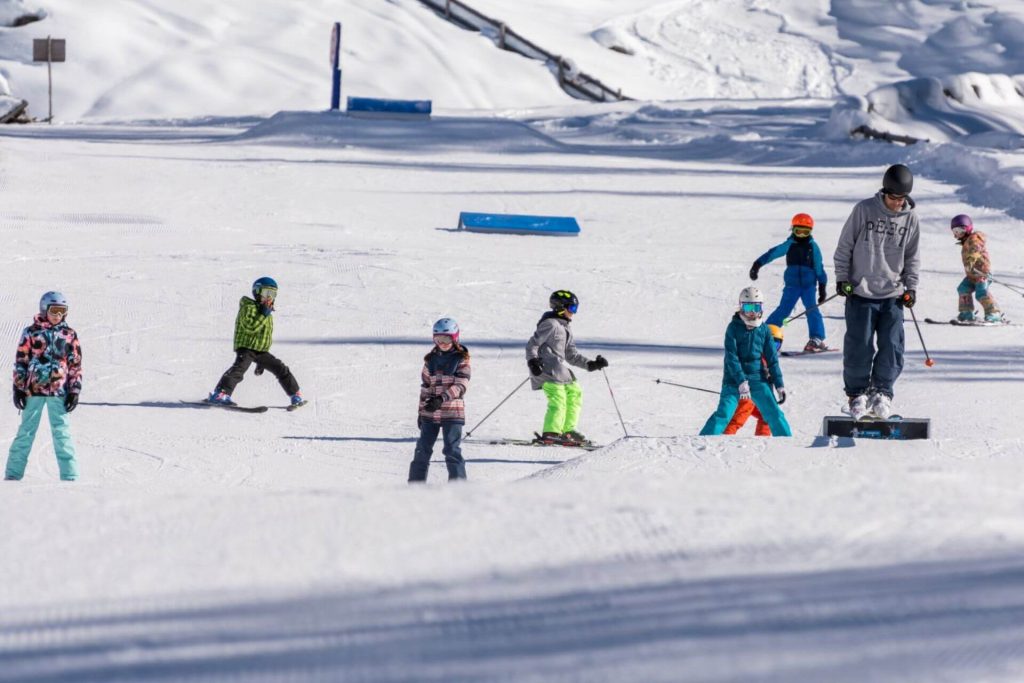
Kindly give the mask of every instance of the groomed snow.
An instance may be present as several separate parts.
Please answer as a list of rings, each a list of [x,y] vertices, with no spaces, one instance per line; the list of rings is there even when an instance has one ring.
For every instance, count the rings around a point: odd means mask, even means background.
[[[804,3],[707,3],[551,2],[559,22],[583,44],[595,29],[626,17],[701,11],[716,32],[748,8],[757,23],[776,13],[791,36],[842,35],[830,48],[853,66],[831,91],[782,83],[742,97],[591,105],[567,99],[541,65],[495,50],[484,37],[446,25],[413,1],[347,3],[346,25],[377,40],[347,43],[348,79],[371,95],[419,95],[419,85],[451,109],[429,121],[367,120],[324,111],[326,47],[334,4],[306,2],[284,30],[274,2],[201,4],[187,0],[168,10],[165,3],[47,3],[44,22],[0,32],[2,50],[39,30],[106,30],[110,47],[136,40],[149,67],[98,50],[60,67],[61,106],[77,124],[12,126],[0,129],[0,225],[5,279],[0,298],[0,366],[10,367],[18,334],[48,288],[65,292],[84,347],[85,389],[72,421],[83,477],[73,484],[58,482],[48,431],[41,427],[24,482],[0,485],[0,681],[799,681],[959,681],[1012,683],[1024,679],[1024,531],[1017,398],[1024,373],[1020,326],[985,330],[923,325],[931,367],[911,322],[896,411],[933,420],[933,439],[899,443],[821,439],[821,419],[842,403],[841,354],[783,360],[793,439],[696,437],[716,397],[657,384],[658,377],[714,390],[721,381],[721,339],[752,260],[784,238],[793,213],[811,212],[829,273],[836,237],[853,204],[876,191],[887,164],[911,165],[923,234],[918,319],[951,317],[962,269],[948,219],[966,211],[988,235],[996,277],[1024,288],[1024,164],[1013,117],[980,102],[974,111],[1009,123],[981,134],[908,147],[850,140],[841,130],[840,94],[859,95],[928,74],[905,70],[908,58],[868,50],[885,42],[864,2],[805,8]],[[465,443],[469,482],[448,486],[438,451],[427,487],[404,483],[414,444],[419,372],[434,319],[454,316],[473,355],[469,428],[527,377],[522,348],[553,289],[568,287],[582,299],[574,327],[582,352],[609,358],[607,375],[583,373],[585,433],[608,447],[592,452]],[[311,405],[290,414],[273,378],[249,376],[234,394],[239,403],[272,406],[263,416],[183,406],[205,395],[230,362],[233,317],[252,280],[268,273],[281,283],[273,349],[296,374]],[[584,230],[575,240],[468,234],[454,229],[462,210],[574,215]],[[912,47],[964,13],[982,37],[981,4],[906,2],[890,22]],[[524,387],[473,436],[527,436],[541,426],[544,398]],[[0,62],[15,97],[39,91],[39,67]],[[483,86],[497,69],[520,94],[517,108]],[[773,302],[781,292],[782,264],[763,267],[758,284]],[[999,285],[993,290],[1011,320],[1024,320],[1020,296]],[[215,69],[212,44],[231,35],[239,60]],[[842,346],[841,307],[825,309],[830,343]],[[742,73],[757,74],[780,51],[751,52]],[[0,433],[13,438],[19,420],[13,406],[0,411]],[[579,66],[615,86],[605,63],[588,64],[581,49]],[[804,344],[806,326],[787,326],[787,349]],[[430,44],[447,66],[419,72]],[[917,116],[916,125],[945,125],[938,110]],[[1018,44],[1005,38],[1007,75]]]

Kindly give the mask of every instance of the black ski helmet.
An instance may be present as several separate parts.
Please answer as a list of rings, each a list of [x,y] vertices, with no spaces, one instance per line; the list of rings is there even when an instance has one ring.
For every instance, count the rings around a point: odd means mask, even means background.
[[[913,186],[913,175],[910,169],[906,166],[902,164],[896,164],[889,167],[884,174],[882,186],[883,191],[888,194],[899,195],[908,195],[912,192]]]
[[[550,295],[549,302],[551,309],[557,312],[567,309],[575,313],[579,303],[577,296],[570,291],[566,290],[557,290]]]

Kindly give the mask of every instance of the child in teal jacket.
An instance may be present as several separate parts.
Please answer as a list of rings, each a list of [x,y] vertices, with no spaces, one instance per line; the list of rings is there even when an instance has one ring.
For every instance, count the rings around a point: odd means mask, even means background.
[[[752,400],[771,430],[773,436],[792,436],[792,431],[779,405],[785,398],[784,382],[776,348],[767,326],[762,324],[763,308],[763,295],[756,287],[747,287],[740,294],[740,307],[727,328],[725,339],[724,373],[718,407],[702,428],[700,435],[718,435],[723,434],[741,398]],[[764,378],[762,357],[770,380]],[[778,400],[772,390],[773,386],[779,395]]]

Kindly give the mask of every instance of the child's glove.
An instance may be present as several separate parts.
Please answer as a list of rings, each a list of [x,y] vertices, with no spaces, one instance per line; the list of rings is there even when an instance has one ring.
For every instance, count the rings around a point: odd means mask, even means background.
[[[848,281],[838,281],[837,284],[837,288],[836,290],[838,295],[845,297],[852,293],[854,288],[852,283]]]
[[[428,397],[424,404],[424,410],[427,412],[434,412],[440,408],[444,401],[443,397],[438,395]]]
[[[758,278],[759,270],[761,266],[760,262],[755,261],[751,267],[749,272],[749,276],[751,280],[757,280]]]
[[[916,302],[916,290],[906,290],[901,298],[901,302],[905,308],[913,308]]]
[[[826,285],[823,283],[819,283],[818,288],[818,298],[817,302],[819,306],[824,303],[826,299]]]
[[[262,365],[258,364],[257,364],[255,368],[254,375],[258,376],[262,375],[264,373],[265,369]]]
[[[543,368],[542,361],[538,358],[532,358],[527,361],[527,363],[530,371],[533,376],[540,376],[543,372]]]
[[[742,400],[750,400],[751,398],[749,382],[745,380],[739,384],[738,388],[739,394],[739,398]]]
[[[786,398],[786,392],[784,387],[776,387],[777,400],[777,404],[781,405],[785,402]]]
[[[77,407],[79,399],[79,395],[74,393],[70,393],[65,396],[64,400],[64,404],[66,412],[69,413],[73,411]]]
[[[21,390],[14,386],[13,393],[13,402],[15,407],[19,410],[24,410],[26,403],[27,397],[27,393]]]
[[[593,360],[587,362],[586,367],[589,372],[591,372],[605,368],[609,365],[607,360],[600,355],[599,355]]]

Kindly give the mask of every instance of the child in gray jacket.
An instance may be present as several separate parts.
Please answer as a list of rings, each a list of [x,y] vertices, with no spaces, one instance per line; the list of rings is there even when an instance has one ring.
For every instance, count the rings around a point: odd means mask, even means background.
[[[559,290],[550,295],[549,303],[552,310],[542,316],[533,335],[526,344],[526,358],[532,377],[532,389],[543,390],[548,400],[542,435],[536,440],[541,443],[563,445],[578,445],[587,442],[586,437],[576,430],[582,403],[582,392],[574,374],[566,364],[582,368],[592,372],[607,367],[609,362],[599,355],[593,360],[589,360],[576,350],[570,323],[578,308],[578,298],[571,291]]]

